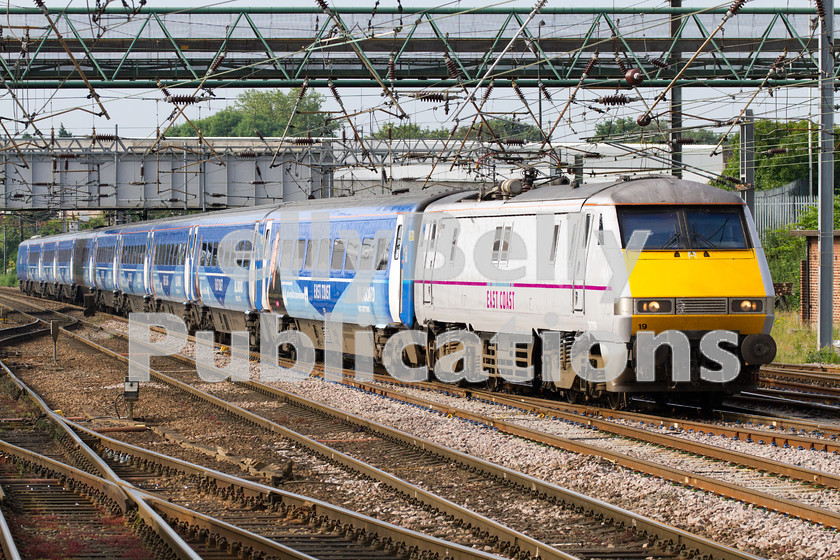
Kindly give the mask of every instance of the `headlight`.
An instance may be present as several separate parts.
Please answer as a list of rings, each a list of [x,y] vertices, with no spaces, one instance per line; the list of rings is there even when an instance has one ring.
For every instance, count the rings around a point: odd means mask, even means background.
[[[765,298],[730,298],[730,313],[763,313],[765,308]]]
[[[636,299],[635,309],[637,314],[668,314],[673,313],[673,300],[669,299]]]

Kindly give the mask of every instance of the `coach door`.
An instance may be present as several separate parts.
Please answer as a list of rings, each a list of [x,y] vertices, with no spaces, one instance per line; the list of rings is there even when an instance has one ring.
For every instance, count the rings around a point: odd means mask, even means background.
[[[587,265],[587,256],[588,252],[592,221],[592,213],[586,213],[579,222],[575,229],[576,233],[572,246],[575,248],[573,260],[572,281],[572,304],[574,312],[579,313],[584,312],[585,296],[585,280]]]
[[[436,249],[438,234],[438,224],[435,222],[426,222],[423,227],[423,266],[421,279],[423,284],[423,304],[430,307],[433,303],[433,280],[435,264]]]

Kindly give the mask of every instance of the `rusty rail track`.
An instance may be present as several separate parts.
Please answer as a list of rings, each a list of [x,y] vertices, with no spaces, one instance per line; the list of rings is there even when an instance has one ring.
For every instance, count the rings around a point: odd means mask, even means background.
[[[689,551],[713,558],[752,558],[756,557],[709,540],[517,472],[430,442],[382,425],[289,395],[284,395],[299,406],[352,423],[396,441],[461,464],[474,471],[515,486],[533,494],[561,504],[585,511],[591,515],[622,527],[632,526],[642,533],[669,545],[672,549]],[[391,486],[455,517],[465,517],[471,513],[459,506],[411,485],[406,482],[268,420],[152,369],[153,378],[213,404],[248,421],[289,438],[321,455]],[[516,544],[523,550],[534,547],[532,553],[544,558],[565,556],[516,532],[513,538],[508,530],[502,536],[508,539],[517,538]],[[125,363],[127,358],[67,330],[67,335]],[[488,532],[498,532],[503,529],[495,523],[472,514],[474,520],[470,523]],[[277,390],[260,384],[244,383],[258,392],[268,392],[277,398],[280,394]],[[181,362],[192,363],[191,359],[184,356],[176,356]],[[120,333],[102,329],[120,337]],[[679,480],[683,481],[685,473],[681,473]]]

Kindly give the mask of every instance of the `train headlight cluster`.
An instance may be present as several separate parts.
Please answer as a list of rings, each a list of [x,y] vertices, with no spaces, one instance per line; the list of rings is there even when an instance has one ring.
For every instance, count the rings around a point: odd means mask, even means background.
[[[764,298],[730,298],[730,306],[729,308],[731,313],[763,313],[765,308],[765,302]]]
[[[636,299],[636,314],[668,314],[673,313],[674,303],[672,299],[662,298],[655,299]]]

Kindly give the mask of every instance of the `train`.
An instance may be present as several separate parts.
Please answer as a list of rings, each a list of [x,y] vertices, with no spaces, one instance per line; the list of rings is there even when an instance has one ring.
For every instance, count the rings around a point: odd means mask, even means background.
[[[23,293],[88,305],[111,313],[164,312],[182,317],[190,331],[213,330],[221,337],[245,330],[256,345],[262,316],[274,314],[281,330],[300,331],[322,352],[331,336],[326,321],[341,321],[340,348],[351,356],[358,332],[372,337],[374,358],[381,363],[388,341],[402,331],[421,333],[402,351],[404,364],[434,372],[445,357],[460,356],[451,373],[465,367],[465,344],[445,333],[468,333],[481,380],[491,386],[526,385],[571,402],[590,400],[623,408],[633,396],[714,398],[754,387],[759,366],[774,359],[776,348],[770,333],[774,317],[774,292],[769,270],[750,211],[736,193],[669,176],[645,176],[595,184],[535,186],[511,179],[490,190],[441,189],[379,196],[326,198],[183,216],[28,239],[20,244],[16,268]],[[706,378],[716,365],[704,350],[704,336],[721,331],[734,337],[719,345],[735,357],[737,372],[723,382]],[[573,361],[575,345],[593,333],[605,334],[611,344],[590,340],[581,363],[596,370],[611,361],[615,376],[584,376]],[[678,333],[686,347],[656,345],[649,360],[638,345],[665,332]],[[513,370],[532,374],[521,380],[506,374]],[[643,362],[650,371],[639,374]]]

